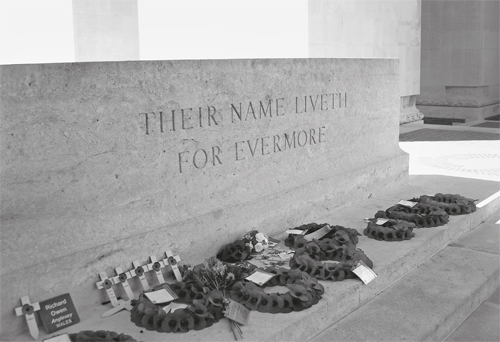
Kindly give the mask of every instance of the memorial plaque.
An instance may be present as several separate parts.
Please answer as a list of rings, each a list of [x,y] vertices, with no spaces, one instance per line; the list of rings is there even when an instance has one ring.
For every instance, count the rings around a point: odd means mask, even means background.
[[[334,209],[405,184],[408,178],[408,156],[399,149],[399,105],[398,60],[324,59],[209,60],[113,62],[0,66],[1,164],[2,221],[1,258],[10,262],[1,264],[2,305],[14,307],[19,305],[14,299],[42,288],[51,288],[64,294],[64,284],[83,284],[72,289],[76,305],[87,305],[91,289],[89,270],[95,273],[111,265],[125,267],[124,261],[139,260],[171,250],[187,264],[196,264],[215,254],[222,245],[233,241],[252,229],[259,229],[270,235],[328,216]],[[15,336],[14,317],[4,314],[1,318],[2,337]],[[36,264],[36,272],[21,272]]]
[[[40,317],[47,332],[47,333],[51,333],[77,323],[80,321],[78,314],[69,293],[67,293],[48,300],[40,302]]]

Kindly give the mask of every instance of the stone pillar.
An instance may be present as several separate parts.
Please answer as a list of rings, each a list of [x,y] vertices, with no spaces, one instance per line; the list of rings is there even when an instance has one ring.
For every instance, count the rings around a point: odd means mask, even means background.
[[[422,3],[422,92],[417,98],[417,106],[425,115],[424,122],[436,124],[452,124],[456,122],[460,123],[478,120],[498,114],[500,101],[499,90],[499,24],[500,14],[498,1],[479,0],[455,1],[429,0]]]
[[[138,7],[137,0],[73,0],[74,43],[75,45],[75,60],[79,62],[139,60],[139,38],[138,15]]]
[[[421,0],[402,1],[398,0],[377,1],[365,0],[309,0],[309,58],[392,58],[399,59],[400,111],[400,123],[405,123],[420,120],[423,116],[415,106],[416,95],[420,93],[420,36]]]

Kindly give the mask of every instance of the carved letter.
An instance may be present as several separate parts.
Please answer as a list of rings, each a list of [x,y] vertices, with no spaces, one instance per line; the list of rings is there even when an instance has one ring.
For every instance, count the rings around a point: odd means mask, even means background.
[[[257,120],[253,106],[251,102],[249,102],[249,107],[248,105],[247,113],[245,119],[246,122],[248,118],[248,116],[250,113],[251,112],[255,120],[256,118]]]
[[[279,101],[282,100],[284,101],[284,98],[277,98],[276,101],[276,115],[279,116],[280,116],[279,108],[283,109],[283,103],[280,104]],[[285,114],[284,110],[281,115],[281,116]]]
[[[280,136],[278,135],[274,135],[274,153],[276,153],[278,149],[279,153],[280,152],[282,151],[278,144],[279,144],[280,138]]]
[[[189,151],[184,151],[179,153],[178,152],[179,162],[179,169],[181,174],[182,172],[182,162],[186,162],[186,163],[188,162],[187,159],[183,161],[182,158],[182,154],[185,153],[189,153]]]
[[[204,168],[206,165],[208,160],[208,156],[205,150],[204,149],[200,149],[196,151],[193,156],[193,165],[198,169]],[[202,151],[204,155],[204,161],[202,165],[203,166],[198,166],[196,161],[196,157],[198,153],[198,152]]]
[[[207,106],[208,114],[208,125],[211,126],[211,122],[210,119],[212,119],[216,126],[219,123],[215,120],[214,116],[217,112],[215,107],[213,106]],[[213,110],[213,114],[211,114],[211,107]]]
[[[182,125],[182,129],[186,130],[188,129],[192,129],[193,127],[194,126],[188,127],[186,127],[185,124],[186,123],[185,116],[185,109],[181,109]],[[186,110],[192,111],[192,108],[187,108]],[[188,117],[188,121],[189,120],[192,118]]]
[[[240,121],[242,120],[241,115],[241,102],[240,104],[240,109],[238,113],[238,111],[234,105],[232,103],[231,106],[232,122],[233,124],[235,120],[234,114],[236,113],[236,114]]]
[[[163,112],[160,112],[160,122],[161,132],[164,132],[163,127],[163,123],[169,121],[172,123],[172,129],[169,130],[171,131],[175,131],[175,120],[174,122],[175,116],[175,110],[170,111],[172,112],[171,116],[171,120],[164,120],[164,117]]]
[[[267,150],[266,149],[267,153],[266,154],[265,149],[266,148],[270,147],[269,146],[267,142],[264,142],[264,139],[269,139],[269,136],[265,136],[267,137],[262,137],[261,139],[262,151],[262,155],[266,155],[271,153]]]
[[[219,146],[213,146],[212,148],[213,160],[213,164],[215,167],[215,160],[216,158],[219,163],[219,164],[223,164],[222,163],[218,155],[221,153],[221,150]],[[216,150],[217,148],[217,153],[216,153],[215,149]]]
[[[297,142],[300,147],[302,147],[306,145],[308,140],[307,136],[307,132],[303,130],[299,132],[297,138]],[[304,133],[304,142],[302,145],[300,142],[301,133]]]
[[[254,155],[257,147],[258,142],[258,138],[257,140],[256,138],[255,143],[253,150],[249,140],[247,140],[248,145],[253,158]]]
[[[319,95],[316,95],[316,98],[314,102],[313,103],[312,96],[311,94],[310,96],[309,96],[312,108],[313,113],[315,110]]]
[[[284,149],[285,151],[288,144],[288,148],[291,149],[292,145],[292,141],[293,143],[293,148],[297,147],[296,146],[296,142],[295,131],[293,131],[292,138],[292,140],[289,140],[289,137],[287,133],[284,134],[285,140]]]
[[[327,129],[325,128],[327,127],[323,126],[319,128],[319,143],[325,142],[325,140],[322,140],[322,137],[324,137],[324,130],[322,133],[322,129]]]
[[[244,141],[239,141],[241,142],[236,142],[235,144],[236,160],[241,160],[245,159],[245,157],[241,158],[238,157],[238,152],[241,152],[239,151],[243,152],[243,149],[238,149],[238,143],[244,143]]]
[[[139,113],[139,115],[145,115],[145,121],[146,135],[149,135],[149,128],[148,113]],[[151,113],[154,114],[154,113],[155,112]],[[161,116],[161,111],[160,114]]]
[[[310,145],[312,145],[313,141],[315,145],[316,143],[316,141],[314,136],[315,134],[315,129],[311,128],[310,131]]]
[[[303,111],[300,111],[299,113],[298,108],[298,97],[295,97],[295,105],[296,113],[299,114],[303,113]]]
[[[267,112],[266,112],[266,108],[265,110],[264,107],[261,100],[260,102],[259,100],[260,104],[260,118],[262,118],[262,116],[267,117],[267,113],[268,112],[269,112],[269,116],[272,117],[272,113],[271,106],[272,100],[269,100],[268,103],[267,107]]]
[[[326,100],[323,99],[323,96],[328,96],[328,94],[321,94],[321,110],[328,110],[327,104]],[[325,108],[324,106],[325,103]]]

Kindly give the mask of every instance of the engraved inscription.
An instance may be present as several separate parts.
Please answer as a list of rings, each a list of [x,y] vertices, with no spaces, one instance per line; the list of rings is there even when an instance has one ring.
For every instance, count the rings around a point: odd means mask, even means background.
[[[190,107],[139,113],[141,127],[146,135],[172,133],[210,127],[257,122],[261,120],[275,120],[282,116],[297,115],[309,115],[319,111],[329,115],[348,106],[346,91],[320,94],[297,96],[288,99],[282,97],[229,103],[226,108],[217,108],[213,105]],[[275,134],[248,138],[231,142],[226,141],[217,145],[197,146],[192,149],[186,149],[177,153],[178,172],[182,173],[216,167],[225,164],[229,161],[236,162],[267,156],[274,154],[318,145],[326,142],[326,125],[318,127],[303,128],[294,129]]]

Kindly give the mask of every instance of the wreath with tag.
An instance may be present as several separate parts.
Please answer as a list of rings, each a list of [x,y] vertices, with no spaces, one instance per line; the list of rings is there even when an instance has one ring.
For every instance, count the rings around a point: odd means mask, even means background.
[[[358,240],[359,232],[354,229],[341,226],[330,226],[327,224],[320,224],[313,223],[295,228],[303,231],[306,233],[301,235],[290,234],[284,243],[296,252],[288,265],[293,269],[297,269],[310,275],[318,279],[325,280],[339,281],[350,278],[357,278],[352,271],[362,260],[368,267],[373,268],[373,263],[365,254],[362,250],[356,247]],[[308,240],[307,236],[325,228],[328,227],[328,232],[318,239]]]
[[[416,235],[412,232],[413,228],[425,228],[441,226],[447,223],[450,215],[458,215],[471,213],[476,210],[475,200],[456,194],[446,194],[438,193],[433,196],[423,195],[419,197],[410,199],[404,204],[397,204],[383,211],[379,211],[375,214],[375,218],[368,221],[367,227],[364,231],[364,235],[377,240],[392,241],[401,241],[410,239]],[[380,224],[378,219],[386,219]]]
[[[242,281],[236,282],[229,292],[230,298],[238,303],[243,305],[249,309],[265,313],[288,313],[294,311],[301,311],[310,307],[318,303],[324,291],[324,287],[313,277],[297,269],[291,270],[273,267],[267,267],[264,271],[275,275],[261,287],[249,281]],[[264,287],[272,287],[275,286],[283,286],[287,287],[288,291],[284,293],[268,293],[264,291]]]

